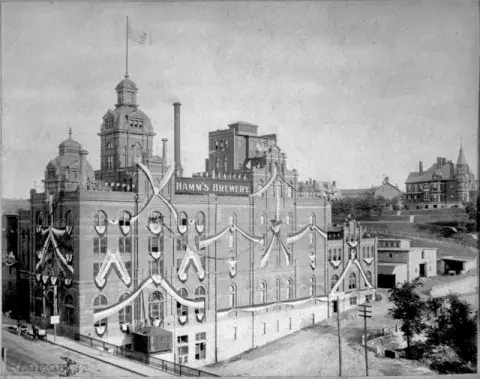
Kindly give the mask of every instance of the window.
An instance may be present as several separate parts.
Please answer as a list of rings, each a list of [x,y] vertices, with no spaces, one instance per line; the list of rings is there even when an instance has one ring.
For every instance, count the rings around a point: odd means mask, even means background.
[[[373,285],[372,280],[372,275],[371,271],[367,271],[366,273],[366,277],[368,281],[371,285]]]
[[[148,242],[148,248],[151,253],[162,253],[164,250],[164,236],[162,231],[159,236],[153,236],[149,237]]]
[[[349,301],[350,305],[356,305],[357,303],[357,297],[350,297]]]
[[[96,226],[106,226],[108,225],[107,216],[103,211],[97,211],[99,212],[95,213],[93,218],[95,227]]]
[[[240,150],[242,147],[242,139],[239,137],[237,141],[237,146]]]
[[[260,291],[261,299],[261,303],[266,303],[267,301],[267,296],[268,290],[266,281],[262,281],[260,285]]]
[[[65,323],[68,325],[74,325],[75,322],[74,317],[74,309],[75,309],[74,305],[74,301],[72,295],[68,294],[67,294],[64,299],[64,311]]]
[[[286,218],[286,223],[287,225],[291,225],[292,223],[292,221],[291,214],[288,214]]]
[[[279,324],[279,320],[277,320],[276,325],[276,330],[278,333],[280,328]]]
[[[292,318],[289,318],[289,330],[292,330]]]
[[[218,172],[219,168],[219,157],[216,157],[216,160],[215,167],[217,170]]]
[[[41,288],[40,287],[37,287],[36,291],[35,289],[35,315],[37,316],[41,316],[43,313],[43,301],[44,297],[43,296],[43,292]]]
[[[265,335],[266,335],[266,324],[264,321],[262,324],[262,334]]]
[[[196,221],[196,225],[199,226],[205,226],[205,216],[203,212],[198,212],[197,214]]]
[[[228,160],[227,156],[224,156],[224,160],[223,164],[224,172],[227,172],[228,170]]]
[[[132,275],[132,270],[131,261],[125,261],[124,263],[126,270],[131,278]]]
[[[98,309],[102,309],[106,307],[108,304],[107,298],[103,295],[100,295],[95,298],[93,308],[94,306],[94,310]],[[107,328],[107,318],[104,318],[94,323],[94,327],[103,327]]]
[[[272,165],[271,161],[268,165],[269,174],[270,173],[272,173]]]
[[[351,289],[355,289],[356,287],[356,275],[353,273],[351,273],[349,277],[349,287],[347,288]]]
[[[289,300],[293,298],[293,281],[290,277],[288,280],[287,278],[287,283],[286,294],[287,300]]]
[[[228,150],[228,140],[225,140],[225,150]]]
[[[178,302],[177,303],[177,314],[179,317],[183,316],[188,317],[188,307]],[[180,289],[179,293],[181,297],[186,298],[188,297],[188,293],[186,289],[182,288],[183,289]]]
[[[176,263],[177,272],[178,272],[183,260],[183,258],[177,258]]]
[[[206,294],[206,291],[204,287],[200,286],[196,288],[195,293],[195,299],[200,299],[205,298]],[[199,309],[195,309],[195,314],[197,314],[201,311]]]
[[[96,278],[99,272],[100,266],[102,264],[98,263],[94,263],[93,266],[93,275],[94,279]]]
[[[237,327],[234,327],[233,330],[233,339],[236,340],[237,338]]]
[[[336,284],[337,283],[339,279],[338,275],[333,275],[331,281],[331,289],[333,289]]]
[[[122,309],[118,312],[119,322],[119,323],[123,323],[128,324],[132,323],[132,307],[129,303],[129,305],[127,305]],[[128,294],[124,294],[120,297],[119,302],[120,302],[124,300],[128,297]]]
[[[112,142],[107,142],[106,150],[107,148],[107,150],[111,150],[112,148]]]
[[[119,226],[130,226],[130,221],[131,217],[130,213],[126,211],[122,211],[119,218]]]
[[[219,147],[219,143],[217,139],[215,142],[215,148],[217,151]]]
[[[362,247],[362,255],[363,257],[367,257],[366,253],[365,255],[366,252],[365,247]],[[359,258],[361,258],[360,256]]]
[[[425,259],[425,252],[426,251],[422,250],[421,255],[421,259]]]
[[[195,353],[195,360],[202,360],[206,359],[206,333],[204,332],[202,333],[198,333],[196,334]]]
[[[235,284],[232,284],[229,288],[229,307],[231,307],[232,308],[236,306],[236,288]]]
[[[165,302],[165,298],[162,292],[158,291],[156,291],[149,294],[149,315],[150,319],[155,320],[163,320],[164,316]]]
[[[266,217],[262,214],[260,217],[260,223],[261,225],[265,225],[266,221]]]
[[[148,262],[149,270],[149,274],[152,275],[163,275],[164,269],[164,263],[163,256],[161,256],[160,259],[156,260],[151,260]]]
[[[310,296],[315,296],[316,294],[316,278],[312,276],[309,280],[309,292]]]
[[[189,349],[188,344],[188,335],[184,335],[186,336],[181,336],[177,337],[177,344],[181,346],[178,346],[178,359],[180,364],[187,364],[188,362]]]
[[[65,225],[68,226],[73,226],[74,222],[73,218],[73,214],[70,210],[66,212],[65,217]]]
[[[131,254],[132,252],[132,238],[128,237],[119,237],[119,249],[120,253],[124,253]]]
[[[338,258],[337,249],[333,249],[333,256],[335,261],[336,261],[340,260]]]
[[[100,253],[102,254],[106,254],[107,248],[107,237],[94,237],[93,240],[93,245],[94,254],[98,254]]]
[[[332,249],[329,249],[328,254],[328,260],[331,261],[333,260]]]

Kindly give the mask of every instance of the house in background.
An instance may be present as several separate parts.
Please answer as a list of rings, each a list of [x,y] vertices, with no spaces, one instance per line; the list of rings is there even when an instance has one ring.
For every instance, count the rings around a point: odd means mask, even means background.
[[[340,196],[344,198],[352,198],[366,196],[369,194],[373,193],[375,197],[383,197],[388,200],[393,200],[391,199],[397,198],[401,201],[403,194],[401,190],[396,186],[389,182],[389,178],[387,175],[380,186],[372,186],[371,188],[363,189],[340,189]]]
[[[393,288],[397,283],[401,283],[405,281],[410,281],[418,277],[423,278],[429,277],[437,275],[437,248],[411,247],[411,241],[404,239],[388,239],[379,239],[377,244],[378,258],[377,266],[378,278],[378,287],[383,288]]]

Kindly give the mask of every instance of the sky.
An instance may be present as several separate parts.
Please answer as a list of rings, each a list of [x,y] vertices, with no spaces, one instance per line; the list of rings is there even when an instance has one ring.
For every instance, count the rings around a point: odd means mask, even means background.
[[[478,130],[479,18],[478,4],[473,0],[437,1],[384,1],[240,2],[72,3],[4,3],[2,15],[2,101],[2,197],[28,198],[30,190],[43,179],[46,164],[58,155],[58,145],[67,138],[69,128],[73,129],[73,138],[82,144],[94,169],[99,169],[100,141],[98,135],[103,116],[116,102],[115,87],[125,74],[125,25],[127,15],[134,27],[151,34],[151,46],[129,43],[129,75],[139,88],[138,103],[151,120],[156,133],[154,144],[161,156],[161,138],[169,138],[168,158],[173,159],[173,101],[182,102],[182,162],[185,176],[202,171],[208,154],[208,132],[227,128],[228,124],[241,120],[259,125],[259,134],[277,133],[279,147],[287,153],[289,169],[297,168],[301,178],[336,182],[339,189],[364,188],[380,184],[385,175],[402,189],[409,172],[418,170],[420,160],[426,169],[440,156],[456,162],[461,139],[471,169],[477,173]]]

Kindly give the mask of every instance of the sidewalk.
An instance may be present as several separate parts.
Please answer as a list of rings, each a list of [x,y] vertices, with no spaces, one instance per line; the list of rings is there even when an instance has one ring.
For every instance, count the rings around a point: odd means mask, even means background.
[[[176,375],[159,370],[136,361],[127,359],[119,356],[113,355],[103,351],[84,345],[65,337],[58,336],[57,335],[54,342],[54,335],[47,333],[47,342],[64,348],[86,356],[95,360],[109,364],[132,373],[138,376],[151,377],[170,377]],[[28,332],[31,336],[32,325],[22,320],[22,324],[26,325],[28,329]],[[3,327],[6,328],[10,325],[15,325],[16,327],[17,321],[12,319],[12,323],[3,323]]]

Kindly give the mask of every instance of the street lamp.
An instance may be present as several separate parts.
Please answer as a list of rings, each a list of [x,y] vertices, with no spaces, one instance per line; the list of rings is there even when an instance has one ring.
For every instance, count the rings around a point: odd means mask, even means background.
[[[18,296],[20,277],[20,263],[21,263],[11,251],[9,254],[3,257],[2,261],[2,265],[4,264],[9,267],[14,266],[15,266],[16,272],[16,291]],[[19,328],[20,324],[20,301],[16,300],[17,307],[17,325]]]

